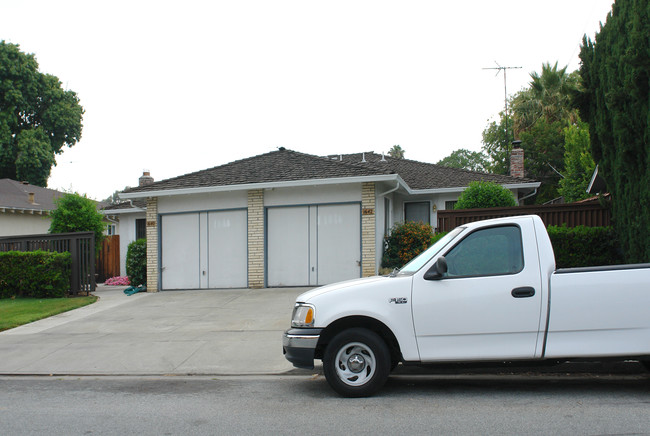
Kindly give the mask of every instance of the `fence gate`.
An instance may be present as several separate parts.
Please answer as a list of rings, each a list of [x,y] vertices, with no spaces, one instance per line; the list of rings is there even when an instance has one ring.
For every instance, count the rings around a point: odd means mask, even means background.
[[[0,238],[0,252],[13,251],[34,251],[39,250],[71,253],[71,265],[70,294],[77,295],[81,292],[91,293],[96,290],[95,269],[95,237],[94,232],[76,232],[70,233],[16,236]]]
[[[120,242],[119,235],[112,235],[110,236],[106,236],[102,244],[102,248],[96,262],[96,267],[97,281],[101,283],[112,277],[120,276]]]

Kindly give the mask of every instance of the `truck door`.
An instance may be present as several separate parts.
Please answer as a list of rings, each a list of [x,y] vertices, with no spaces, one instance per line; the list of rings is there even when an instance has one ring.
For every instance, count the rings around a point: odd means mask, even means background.
[[[412,300],[415,332],[422,361],[527,359],[534,357],[540,323],[540,315],[542,300],[540,271],[533,222],[520,220],[516,223],[476,229],[444,253],[449,270],[440,280],[424,280],[424,270],[414,276]]]

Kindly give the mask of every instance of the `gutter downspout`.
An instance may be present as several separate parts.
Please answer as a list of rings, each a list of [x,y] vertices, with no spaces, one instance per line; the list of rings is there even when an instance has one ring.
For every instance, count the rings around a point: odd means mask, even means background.
[[[518,203],[521,207],[522,202],[526,199],[531,197],[537,194],[538,190],[538,188],[534,188],[533,192],[530,194],[525,196],[518,200]]]
[[[400,185],[400,183],[398,180],[397,183],[396,187],[389,190],[383,193],[379,194],[378,193],[378,197],[384,197],[384,196],[393,192],[399,189]]]

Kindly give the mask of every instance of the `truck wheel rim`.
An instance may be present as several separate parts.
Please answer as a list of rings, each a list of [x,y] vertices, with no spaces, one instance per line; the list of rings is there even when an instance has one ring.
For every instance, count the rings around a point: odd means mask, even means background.
[[[376,359],[374,354],[368,346],[362,343],[357,342],[353,342],[347,344],[340,348],[336,356],[336,372],[339,378],[346,384],[352,386],[359,386],[363,385],[369,381],[375,373],[376,365]]]

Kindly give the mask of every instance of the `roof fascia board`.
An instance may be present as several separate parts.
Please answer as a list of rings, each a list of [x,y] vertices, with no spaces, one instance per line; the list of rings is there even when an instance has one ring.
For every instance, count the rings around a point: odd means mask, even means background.
[[[99,212],[103,213],[105,215],[117,215],[121,214],[138,213],[145,213],[146,211],[145,209],[139,208],[135,207],[137,208],[123,209],[117,209],[113,210],[109,209],[109,210],[104,209]]]
[[[210,193],[259,189],[284,188],[321,185],[346,184],[368,182],[398,181],[408,189],[406,184],[398,174],[387,174],[385,175],[362,176],[352,177],[336,178],[301,180],[279,182],[257,183],[233,185],[174,189],[151,191],[147,191],[128,193],[121,193],[117,195],[123,199],[130,199],[179,195]]]
[[[464,191],[468,187],[433,188],[435,189],[412,189],[407,187],[407,192],[412,195],[432,194],[436,194],[455,193]],[[528,183],[501,184],[504,188],[509,189],[532,189],[537,188],[542,184],[539,182],[526,182]]]

